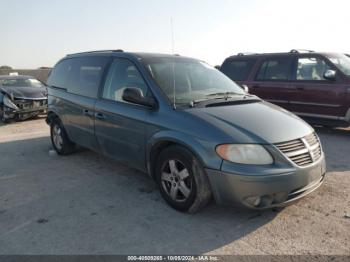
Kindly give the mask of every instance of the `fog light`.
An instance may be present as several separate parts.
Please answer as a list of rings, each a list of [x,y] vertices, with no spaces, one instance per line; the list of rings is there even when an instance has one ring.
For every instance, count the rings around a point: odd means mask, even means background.
[[[273,197],[270,195],[264,195],[261,200],[263,208],[264,207],[268,207],[272,204],[273,200]]]
[[[251,205],[255,207],[259,206],[261,202],[261,197],[259,196],[253,196],[246,198],[246,202],[247,202]]]

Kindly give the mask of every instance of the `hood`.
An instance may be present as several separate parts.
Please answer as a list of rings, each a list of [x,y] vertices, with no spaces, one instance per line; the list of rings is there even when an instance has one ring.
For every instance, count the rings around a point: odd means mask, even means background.
[[[10,96],[10,97],[28,99],[40,99],[47,98],[47,89],[44,87],[41,88],[39,87],[0,87],[1,91],[2,91]]]
[[[300,118],[290,112],[270,103],[263,101],[261,102],[242,104],[212,107],[194,108],[186,110],[190,114],[195,115],[205,121],[218,128],[227,135],[232,136],[232,142],[243,143],[277,143],[292,140],[303,137],[313,132],[313,128]]]

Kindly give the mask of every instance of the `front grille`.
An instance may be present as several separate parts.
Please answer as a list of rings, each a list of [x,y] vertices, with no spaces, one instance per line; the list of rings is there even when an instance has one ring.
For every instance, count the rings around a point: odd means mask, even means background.
[[[311,164],[316,161],[321,157],[322,153],[321,145],[317,136],[314,132],[311,134],[302,138],[290,141],[275,144],[276,147],[285,155],[296,164],[299,166],[305,166]]]
[[[22,110],[30,109],[34,109],[38,107],[41,107],[47,105],[47,100],[15,100],[15,103],[18,108]]]

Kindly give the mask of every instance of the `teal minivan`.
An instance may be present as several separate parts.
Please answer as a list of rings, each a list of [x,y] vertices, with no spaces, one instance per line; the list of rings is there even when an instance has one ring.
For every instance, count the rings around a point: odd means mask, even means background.
[[[236,204],[255,209],[263,209],[286,205],[312,192],[321,185],[325,174],[325,159],[319,139],[311,126],[296,116],[287,111],[247,93],[221,72],[200,60],[174,55],[130,53],[119,50],[109,50],[80,53],[66,56],[55,65],[48,80],[48,111],[47,122],[51,128],[51,138],[53,147],[61,156],[73,153],[77,145],[93,150],[149,174],[156,182],[164,199],[174,208],[181,211],[193,213],[204,207],[213,198],[217,203],[232,205]]]

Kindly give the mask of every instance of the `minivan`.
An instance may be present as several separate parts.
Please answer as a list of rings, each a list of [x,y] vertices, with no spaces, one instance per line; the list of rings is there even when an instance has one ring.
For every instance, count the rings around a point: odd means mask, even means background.
[[[305,50],[292,50],[288,53],[252,54],[241,53],[230,57],[226,59],[221,66],[220,70],[238,84],[247,88],[249,88],[249,92],[258,96],[263,99],[278,105],[298,115],[313,124],[320,124],[326,126],[334,126],[347,127],[350,123],[350,59],[347,55],[338,53],[322,53]]]
[[[93,150],[113,159],[149,174],[155,180],[165,201],[174,208],[181,211],[192,213],[202,209],[213,197],[217,203],[232,205],[236,204],[255,209],[263,209],[286,205],[312,192],[321,185],[325,174],[325,160],[320,141],[313,129],[301,119],[287,111],[246,92],[218,70],[202,61],[177,55],[171,55],[123,52],[121,49],[80,53],[66,56],[55,65],[48,79],[48,111],[47,122],[50,126],[52,145],[59,155],[65,155],[73,153],[77,145]]]

